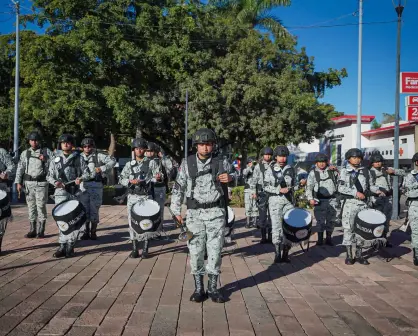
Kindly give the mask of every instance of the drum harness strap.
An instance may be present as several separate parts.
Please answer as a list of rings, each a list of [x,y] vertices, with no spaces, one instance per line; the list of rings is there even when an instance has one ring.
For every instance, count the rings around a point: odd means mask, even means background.
[[[320,199],[327,199],[336,198],[337,190],[337,184],[335,175],[333,171],[329,169],[328,170],[328,177],[323,180],[321,180],[320,176],[320,172],[315,169],[314,168],[314,173],[315,179],[318,185],[318,191],[317,193],[314,189],[313,191],[314,195],[315,198]],[[333,195],[327,196],[323,195],[320,193],[319,192],[320,182],[328,180],[329,179],[331,179],[334,185],[336,191]]]
[[[274,171],[273,167],[274,163],[270,165],[270,168],[275,179],[275,184],[274,186],[276,187],[280,185],[281,188],[288,188],[288,186],[285,180],[285,176],[289,176],[292,180],[292,182],[293,182],[296,175],[294,169],[291,167],[282,171],[282,175],[278,177],[278,172]],[[295,205],[294,191],[293,187],[292,189],[290,189],[288,193],[284,195],[288,200],[288,201],[294,205]],[[269,196],[276,196],[281,195],[283,194],[265,193]]]
[[[76,170],[76,176],[81,176],[80,164],[76,165],[76,161],[77,159],[79,164],[80,162],[80,155],[76,154],[78,155],[72,156],[64,165],[63,162],[63,158],[59,156],[60,160],[60,167],[61,168],[57,167],[58,173],[58,177],[65,185],[65,190],[69,193],[73,195],[75,195],[79,188],[80,187],[74,183],[76,182],[71,182],[70,184],[67,177],[65,174],[65,169],[70,166]]]
[[[148,173],[149,169],[150,160],[145,159],[142,161],[142,165],[141,168],[139,172],[134,172],[134,167],[138,166],[138,162],[137,162],[133,165],[130,166],[131,170],[131,175],[133,175],[134,179],[138,179],[142,181],[137,185],[132,185],[128,186],[128,191],[130,194],[141,195],[148,195],[152,197],[153,200],[154,198],[154,194],[153,187],[152,183],[147,183],[146,184],[145,179]]]
[[[190,197],[187,197],[186,205],[188,209],[207,209],[217,207],[224,208],[225,210],[226,221],[228,221],[228,213],[227,208],[229,200],[228,197],[228,188],[227,183],[220,183],[217,179],[218,175],[222,174],[226,172],[223,165],[223,161],[216,156],[212,156],[210,164],[210,168],[204,171],[198,172],[197,161],[197,155],[191,155],[187,158],[188,172],[189,176],[192,180],[191,193]],[[203,176],[211,173],[214,184],[221,196],[217,201],[209,203],[200,203],[195,200],[194,196],[194,192],[196,185],[196,181],[197,177]]]
[[[26,168],[25,172],[23,176],[23,181],[31,181],[42,182],[46,182],[46,174],[47,176],[46,167],[46,162],[48,158],[48,155],[47,148],[43,148],[41,151],[41,154],[44,158],[44,160],[41,160],[42,164],[42,173],[35,177],[32,177],[32,176],[28,174],[29,162],[30,158],[32,158],[40,160],[39,157],[33,156],[31,156],[31,152],[29,147],[26,152]]]
[[[350,187],[355,186],[358,192],[365,194],[366,198],[364,201],[367,205],[367,201],[368,193],[366,189],[366,193],[358,180],[359,173],[360,175],[360,170],[362,171],[366,179],[366,183],[368,187],[370,175],[369,174],[369,170],[365,168],[362,168],[357,172],[353,171],[350,176]],[[342,219],[343,212],[345,204],[348,199],[355,199],[355,197],[350,195],[341,195],[342,203],[339,219]]]

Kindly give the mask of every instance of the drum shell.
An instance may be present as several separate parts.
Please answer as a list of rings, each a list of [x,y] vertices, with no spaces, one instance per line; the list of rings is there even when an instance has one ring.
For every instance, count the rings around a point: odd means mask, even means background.
[[[356,214],[356,216],[354,222],[354,233],[362,238],[367,241],[371,241],[376,239],[383,238],[383,233],[385,226],[385,222],[376,224],[371,224],[364,221],[359,218],[359,214]],[[373,210],[376,211],[378,210]]]
[[[58,227],[62,234],[67,235],[71,233],[76,230],[79,230],[86,221],[87,217],[86,211],[82,203],[77,201],[78,203],[77,207],[72,211],[64,215],[56,215],[56,208],[66,202],[71,202],[69,201],[65,201],[58,204],[54,207],[52,211],[52,215],[57,224]],[[64,230],[60,227],[59,222],[63,222],[68,224],[68,229]]]
[[[0,220],[10,217],[11,217],[12,214],[11,209],[9,198],[7,194],[5,194],[5,197],[1,199],[0,200]]]
[[[154,215],[148,216],[141,215],[134,212],[134,205],[131,210],[131,214],[130,225],[133,230],[138,234],[142,234],[150,232],[156,232],[158,229],[161,223],[161,213],[160,211]],[[148,220],[152,221],[152,225],[151,229],[147,230],[142,229],[141,225],[140,224],[142,220]]]
[[[228,219],[225,226],[224,231],[224,235],[225,237],[229,237],[231,235],[235,221],[235,215],[233,209],[228,206],[226,211],[228,211]]]
[[[310,238],[312,231],[312,216],[309,214],[311,217],[311,221],[306,225],[299,227],[292,226],[291,223],[286,222],[285,218],[283,218],[283,231],[285,238],[289,241],[293,243],[299,243],[306,240]],[[308,214],[309,212],[303,209],[300,210],[306,211]],[[295,209],[292,209],[288,211],[291,211]],[[300,235],[303,234],[303,236]]]

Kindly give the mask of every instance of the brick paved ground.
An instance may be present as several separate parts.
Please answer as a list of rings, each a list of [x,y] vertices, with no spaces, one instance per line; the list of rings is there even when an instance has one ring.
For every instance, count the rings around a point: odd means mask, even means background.
[[[418,268],[413,266],[408,242],[404,245],[405,236],[400,233],[393,234],[394,242],[399,246],[391,250],[393,260],[387,262],[382,257],[373,256],[370,266],[345,266],[341,247],[315,247],[314,242],[308,253],[302,254],[299,248],[293,249],[291,265],[272,265],[274,247],[257,244],[259,238],[244,228],[241,220],[235,235],[236,246],[229,246],[223,258],[221,281],[229,300],[224,306],[207,301],[203,304],[194,304],[188,301],[194,286],[187,262],[187,251],[184,244],[175,241],[161,242],[151,248],[151,258],[146,260],[128,258],[129,251],[126,214],[126,207],[107,207],[102,208],[102,223],[98,232],[100,240],[96,242],[79,242],[75,258],[55,260],[51,257],[57,245],[57,228],[50,218],[46,229],[47,239],[31,240],[22,238],[27,229],[26,207],[14,209],[15,221],[9,225],[0,259],[0,335],[158,335],[243,335],[322,335],[418,335]],[[336,243],[341,243],[341,228],[337,228],[334,239]],[[243,211],[239,208],[237,217],[242,218]],[[174,238],[178,231],[168,231]],[[167,229],[172,228],[167,220]]]

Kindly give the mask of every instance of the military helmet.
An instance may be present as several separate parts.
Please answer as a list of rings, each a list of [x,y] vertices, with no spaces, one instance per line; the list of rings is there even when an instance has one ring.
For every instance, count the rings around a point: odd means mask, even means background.
[[[273,149],[270,147],[266,147],[262,149],[261,154],[264,155],[273,155]]]
[[[418,161],[418,153],[415,153],[412,158],[412,162],[416,163],[414,162]]]
[[[83,147],[87,145],[89,145],[93,147],[95,147],[95,143],[94,139],[90,137],[87,137],[83,139],[81,143],[81,147]]]
[[[253,157],[248,157],[247,159],[247,163],[250,163],[255,161],[257,160]]]
[[[201,128],[195,132],[192,138],[192,144],[195,145],[205,143],[215,143],[217,142],[217,138],[215,132],[207,128]]]
[[[74,136],[70,134],[62,134],[58,139],[58,143],[68,142],[74,145],[75,143]]]
[[[132,149],[137,148],[147,149],[148,148],[148,144],[146,140],[142,138],[135,138],[132,142],[131,147]]]
[[[348,160],[352,157],[359,157],[363,159],[363,154],[361,150],[357,148],[352,148],[348,150],[345,155],[345,159]]]
[[[274,157],[281,156],[286,156],[286,157],[290,155],[290,153],[287,147],[288,146],[280,145],[274,149]]]
[[[41,136],[37,131],[33,131],[28,135],[27,139],[30,140],[40,141],[41,140]]]
[[[149,151],[151,151],[157,153],[160,151],[160,148],[156,143],[152,142],[148,142],[147,149]]]
[[[322,162],[328,162],[328,160],[329,160],[327,155],[323,153],[318,153],[315,158],[315,163]]]
[[[383,162],[384,160],[383,156],[379,153],[374,153],[376,154],[372,154],[369,160],[371,162],[369,163]]]

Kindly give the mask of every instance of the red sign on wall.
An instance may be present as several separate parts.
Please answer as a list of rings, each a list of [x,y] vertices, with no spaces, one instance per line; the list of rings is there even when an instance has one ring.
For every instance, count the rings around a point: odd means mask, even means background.
[[[407,111],[408,121],[418,121],[418,106],[407,106]]]
[[[401,93],[418,93],[418,72],[401,72],[401,77],[400,81],[401,81],[400,85]]]
[[[409,105],[418,105],[418,96],[407,96],[406,99],[406,103],[407,107]]]

